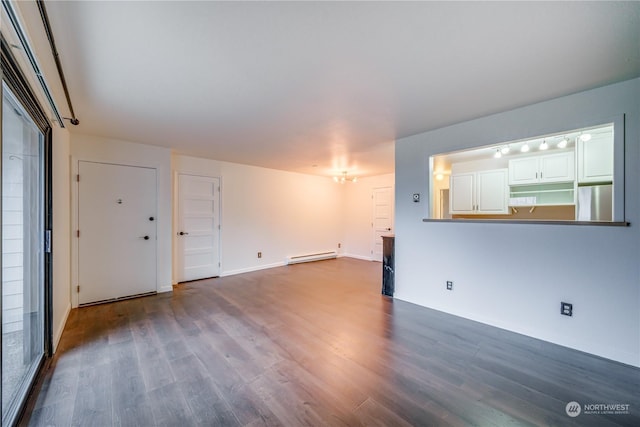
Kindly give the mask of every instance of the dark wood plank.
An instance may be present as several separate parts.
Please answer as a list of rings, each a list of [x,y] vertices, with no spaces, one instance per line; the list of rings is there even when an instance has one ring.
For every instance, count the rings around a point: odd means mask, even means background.
[[[33,425],[48,426],[68,426],[72,425],[75,402],[75,398],[68,398],[63,400],[60,400],[55,403],[35,408],[30,414],[29,424]],[[24,424],[26,420],[21,423]]]
[[[259,397],[251,388],[250,384],[242,384],[223,395],[224,398],[229,404],[241,425],[264,426],[280,426],[282,423],[271,410],[266,402]]]
[[[152,404],[152,410],[155,421],[154,425],[172,427],[192,424],[194,417],[177,383],[172,383],[148,392],[149,400]]]
[[[178,285],[171,293],[71,311],[59,348],[28,407],[22,425],[145,425],[297,426],[306,425],[550,426],[640,426],[640,370],[517,334],[381,296],[381,264],[344,258],[335,260],[284,267]],[[575,419],[566,416],[565,405],[573,400],[583,403],[618,403],[631,405],[629,415],[581,415]]]
[[[104,363],[96,366],[83,369],[79,373],[77,392],[75,398],[74,409],[72,421],[72,425],[111,425],[113,420],[112,411],[112,403],[113,395],[110,388],[111,380],[111,367],[109,363]]]
[[[175,379],[170,368],[170,364],[162,352],[162,346],[154,331],[150,321],[141,321],[132,326],[133,332],[133,349],[137,355],[138,365],[142,374],[147,391],[149,391],[174,383]]]
[[[221,395],[215,386],[215,381],[208,377],[186,377],[182,380],[178,382],[178,386],[193,415],[189,421],[191,424],[202,425],[225,426],[240,426],[241,424],[226,401]]]
[[[405,426],[407,427],[412,426],[393,412],[371,398],[369,398],[356,409],[355,415],[362,420],[363,425],[384,427],[389,426]]]
[[[154,425],[153,411],[136,351],[131,351],[131,342],[120,342],[109,347],[111,358],[110,366],[111,376],[111,391],[113,406],[113,415],[112,419],[113,425],[119,426]]]

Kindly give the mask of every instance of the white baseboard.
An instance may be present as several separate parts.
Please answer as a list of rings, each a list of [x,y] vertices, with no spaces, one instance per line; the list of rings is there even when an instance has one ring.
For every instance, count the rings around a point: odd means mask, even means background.
[[[375,261],[370,257],[352,254],[342,254],[337,257],[346,257],[363,260],[368,261]]]
[[[53,339],[53,353],[55,353],[57,349],[59,343],[65,326],[72,307],[71,308],[71,303],[69,303],[66,308],[63,316],[59,324],[58,325],[57,331],[54,336]]]
[[[238,274],[246,273],[256,271],[278,267],[286,266],[287,265],[284,261],[275,263],[245,268],[233,270],[225,271],[221,271],[220,277],[230,276]],[[338,258],[345,257],[353,258],[368,261],[373,261],[373,259],[369,257],[362,256],[349,254],[338,254],[337,256]]]
[[[167,286],[163,286],[159,288],[158,287],[157,293],[173,292],[173,285],[169,285]]]
[[[260,270],[267,269],[284,266],[286,265],[285,262],[279,262],[275,263],[269,264],[264,265],[256,266],[240,269],[225,271],[221,272],[220,277],[230,276],[233,275],[256,271]]]

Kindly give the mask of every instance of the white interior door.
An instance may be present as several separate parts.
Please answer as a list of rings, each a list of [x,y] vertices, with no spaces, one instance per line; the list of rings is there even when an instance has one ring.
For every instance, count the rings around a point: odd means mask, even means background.
[[[220,265],[219,258],[220,223],[219,218],[220,182],[218,178],[180,174],[178,178],[178,196],[179,200],[178,213],[177,245],[180,264],[178,281],[181,282],[219,276]]]
[[[79,304],[86,304],[156,291],[156,222],[156,169],[81,161],[79,165],[78,200],[78,264]]]
[[[385,235],[389,235],[393,233],[393,206],[394,200],[392,187],[373,188],[372,202],[373,204],[373,219],[372,223],[373,233],[373,238],[372,259],[376,261],[382,261],[382,240],[381,236]]]

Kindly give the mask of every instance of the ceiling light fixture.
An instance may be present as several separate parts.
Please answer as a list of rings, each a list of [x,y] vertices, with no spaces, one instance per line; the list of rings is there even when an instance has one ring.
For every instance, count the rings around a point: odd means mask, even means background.
[[[590,140],[592,136],[588,133],[587,133],[580,135],[580,140],[584,142],[586,142]]]
[[[497,159],[502,157],[502,153],[500,149],[496,149],[496,152],[494,154],[494,158],[498,158]]]
[[[520,151],[524,153],[528,152],[530,149],[528,144],[526,142],[525,144],[521,146]]]
[[[510,149],[510,148],[507,144],[507,146],[502,147],[500,151],[501,153],[501,154],[505,155],[509,153]]]
[[[565,137],[564,137],[558,142],[557,147],[560,148],[564,148],[566,147],[568,143],[568,139]]]
[[[439,170],[434,171],[433,174],[435,178],[436,179],[434,180],[441,181],[445,178],[445,176],[450,174],[450,171],[438,169]]]
[[[549,147],[546,141],[547,140],[542,140],[544,141],[540,144],[539,149],[539,150],[543,150],[543,151],[548,149]]]
[[[358,178],[354,176],[355,177],[348,177],[348,175],[347,171],[343,171],[340,176],[335,176],[334,175],[333,180],[337,183],[343,184],[348,181],[355,183],[356,183]]]

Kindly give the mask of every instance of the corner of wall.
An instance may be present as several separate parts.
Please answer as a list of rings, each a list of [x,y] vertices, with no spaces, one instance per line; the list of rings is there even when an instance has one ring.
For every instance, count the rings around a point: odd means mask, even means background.
[[[53,353],[56,352],[63,333],[69,315],[72,308],[70,301],[63,313],[62,317],[58,323],[54,328],[53,345]]]

